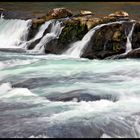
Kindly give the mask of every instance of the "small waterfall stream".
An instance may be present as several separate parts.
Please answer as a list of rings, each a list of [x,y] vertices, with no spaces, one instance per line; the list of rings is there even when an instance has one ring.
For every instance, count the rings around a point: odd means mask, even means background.
[[[23,48],[28,49],[28,47],[30,44],[43,36],[43,34],[48,27],[52,22],[51,20],[46,22],[42,25],[40,26],[42,27],[40,27],[38,32],[37,33],[34,37],[35,38],[33,38],[27,42],[26,41],[23,45]]]
[[[119,23],[117,24],[121,24],[125,21],[117,21],[115,22],[108,23],[106,24],[102,24],[98,25],[93,28],[84,36],[82,40],[76,42],[70,45],[70,48],[63,54],[69,55],[73,57],[79,58],[82,54],[83,49],[86,47],[87,47],[88,44],[91,39],[91,38],[95,33],[97,30],[104,26],[108,26],[109,25]]]
[[[52,20],[51,23],[50,23],[46,25],[52,24],[52,26],[50,32],[48,33],[43,37],[42,38],[38,44],[37,44],[33,50],[30,51],[32,52],[43,53],[44,51],[44,47],[46,44],[47,43],[53,39],[58,38],[61,33],[61,32],[63,28],[61,25],[61,22],[60,21],[56,21]]]
[[[132,36],[135,24],[134,22],[132,25],[132,27],[128,35],[127,36],[126,49],[125,55],[126,54],[132,50],[132,42],[131,44],[132,40]]]

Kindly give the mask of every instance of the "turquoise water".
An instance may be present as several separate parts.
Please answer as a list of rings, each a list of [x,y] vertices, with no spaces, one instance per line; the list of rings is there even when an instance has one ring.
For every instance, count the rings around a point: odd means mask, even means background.
[[[3,137],[140,137],[140,121],[139,117],[140,105],[139,98],[140,100],[140,89],[139,85],[140,79],[140,61],[135,59],[113,60],[98,60],[78,59],[70,58],[66,56],[48,55],[37,55],[1,52],[0,55],[0,126],[0,136]]]
[[[107,60],[91,60],[80,58],[74,58],[65,53],[62,55],[49,55],[43,54],[42,50],[35,52],[28,51],[25,53],[19,52],[21,49],[26,48],[28,43],[27,38],[28,32],[31,25],[31,21],[15,20],[9,20],[1,19],[0,22],[0,97],[0,137],[12,137],[32,138],[37,137],[46,138],[87,138],[89,137],[94,138],[107,137],[127,138],[129,137],[136,138],[140,137],[140,85],[139,87],[140,79],[140,59]],[[44,48],[45,41],[51,40],[54,37],[60,37],[55,33],[61,33],[62,27],[50,20],[50,23],[46,23],[39,29],[38,33],[31,41],[41,37],[43,33],[51,22],[53,32],[47,33],[51,35],[51,36],[44,38],[40,47]],[[23,9],[27,3],[13,5],[15,3],[3,3],[1,7],[10,7],[14,5],[13,9],[18,9],[21,5]],[[73,7],[73,3],[66,4],[76,9],[78,5],[81,10],[82,3]],[[131,8],[134,7],[139,7],[139,3],[131,3]],[[94,3],[97,6],[98,12],[104,13],[99,5]],[[59,3],[60,5],[49,3],[53,6],[60,6],[65,3]],[[43,8],[42,4],[38,5],[38,10]],[[36,9],[36,6],[33,4],[31,11]],[[120,4],[116,4],[119,8],[123,9],[120,5],[124,3]],[[85,3],[89,6],[87,8],[91,9],[89,3]],[[133,14],[139,14],[133,10]],[[127,4],[124,6],[130,8]],[[113,7],[107,6],[113,10]],[[44,11],[46,6],[44,3]],[[32,5],[28,5],[27,9]],[[103,9],[106,9],[104,5]]]

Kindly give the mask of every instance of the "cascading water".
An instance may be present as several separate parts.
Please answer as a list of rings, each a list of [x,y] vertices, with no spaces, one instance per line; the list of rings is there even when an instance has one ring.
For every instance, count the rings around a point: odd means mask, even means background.
[[[53,39],[58,38],[63,28],[61,25],[61,22],[59,21],[52,20],[51,23],[48,24],[52,24],[52,26],[50,32],[45,35],[35,47],[34,49],[29,52],[32,52],[43,53],[44,51],[44,47],[46,44],[47,43]]]
[[[132,43],[132,38],[133,32],[135,25],[135,23],[133,23],[129,33],[128,32],[127,39],[125,52],[121,54],[115,55],[112,56],[107,58],[108,59],[112,58],[111,59],[119,58],[120,56],[120,58],[128,54],[128,52],[132,51],[132,45],[131,41]],[[133,22],[133,21],[132,20],[132,22]],[[138,49],[139,49],[139,48],[138,47]]]
[[[51,20],[50,20],[46,22],[42,25],[41,26],[39,29],[38,33],[35,35],[35,37],[27,42],[26,41],[23,45],[23,47],[27,49],[30,44],[43,36],[43,34],[48,27],[52,22]]]
[[[132,50],[132,42],[131,44],[132,40],[132,36],[135,24],[134,22],[132,25],[132,27],[128,35],[127,36],[126,49],[125,54],[126,54]]]
[[[1,18],[0,21],[0,48],[19,48],[20,45],[26,41],[28,33],[28,31],[31,25],[31,20],[26,20],[28,21],[23,20],[19,20],[18,18],[18,20],[14,19],[13,21],[13,19],[9,20]]]
[[[113,24],[117,24],[115,23],[120,24],[121,24],[125,21],[117,21],[115,22],[108,23],[106,24],[102,24],[98,25],[93,28],[84,36],[82,40],[76,42],[70,45],[70,48],[63,54],[69,55],[73,57],[79,58],[82,54],[83,49],[86,47],[87,47],[88,44],[91,39],[91,38],[97,30],[104,26],[107,26]]]
[[[139,59],[133,60],[134,59],[114,60],[95,60],[91,61],[86,59],[79,59],[78,61],[74,59],[70,59],[67,57],[51,55],[44,55],[20,54],[8,52],[0,52],[0,138],[7,137],[11,138],[16,137],[37,137],[60,138],[69,137],[76,138],[76,137],[80,138],[115,137],[119,138],[140,137],[140,88],[139,84],[140,80],[140,63]],[[28,21],[14,20],[7,20],[1,19],[5,21],[0,21],[0,39],[4,38],[5,47],[14,47],[16,42],[20,42],[16,46],[21,47],[22,42],[26,42],[26,33],[28,33]],[[51,39],[59,37],[62,29],[60,22],[49,21],[40,27],[39,31],[31,41],[35,41],[36,39],[41,38],[40,42],[35,47],[36,50],[42,51],[44,45]],[[97,30],[106,25],[117,23],[122,23],[122,21],[118,22],[114,22],[97,26],[88,32],[81,41],[75,42],[78,44],[73,48],[72,46],[70,53],[78,57],[81,55],[82,51],[88,44],[91,38]],[[128,35],[129,42],[131,42],[133,27],[132,28]],[[49,33],[43,34],[50,24],[52,25]],[[106,50],[106,42],[103,49]]]

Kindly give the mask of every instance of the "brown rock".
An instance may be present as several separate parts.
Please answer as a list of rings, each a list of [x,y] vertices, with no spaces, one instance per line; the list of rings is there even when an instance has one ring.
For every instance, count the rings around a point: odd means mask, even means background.
[[[116,11],[116,12],[109,15],[109,17],[129,17],[129,14],[127,12],[123,11]]]
[[[69,17],[73,15],[71,11],[69,9],[63,8],[57,8],[50,10],[47,14],[46,20],[47,18],[47,20],[50,19],[57,19],[62,18]]]
[[[81,10],[80,13],[82,15],[89,15],[94,14],[90,11]]]
[[[130,51],[127,55],[127,58],[140,58],[140,49],[138,49]]]

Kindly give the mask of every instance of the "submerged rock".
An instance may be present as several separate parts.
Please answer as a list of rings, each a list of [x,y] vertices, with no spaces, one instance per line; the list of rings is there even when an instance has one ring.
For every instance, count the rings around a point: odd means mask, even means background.
[[[95,33],[91,38],[91,40],[87,48],[86,47],[81,57],[92,59],[96,58],[103,59],[107,57],[112,55],[124,53],[126,48],[125,46],[126,44],[126,40],[125,29],[123,25],[124,24],[122,24],[114,23],[116,24],[106,25],[102,27],[98,30]],[[127,24],[126,22],[125,24]]]
[[[95,17],[95,15],[90,11],[85,11],[81,10],[80,14],[73,17],[73,13],[68,9],[64,8],[56,8],[51,10],[47,13],[36,13],[34,17],[32,17],[32,25],[29,30],[29,35],[28,33],[27,41],[29,41],[38,33],[40,26],[50,19],[53,19],[61,21],[62,23],[63,28],[59,37],[53,38],[52,37],[50,41],[46,41],[46,43],[42,45],[45,49],[45,53],[57,54],[61,54],[67,50],[69,49],[70,45],[78,41],[81,41],[86,34],[92,29],[98,25],[110,23],[118,21],[123,21],[121,24],[117,23],[106,25],[95,31],[94,35],[90,35],[90,41],[87,42],[86,47],[84,47],[82,56],[80,57],[91,59],[103,59],[112,56],[121,54],[125,52],[126,50],[126,44],[129,31],[130,32],[132,25],[134,22],[136,23],[133,31],[131,43],[132,43],[132,49],[135,49],[140,48],[140,23],[136,21],[132,22],[129,18],[128,19],[129,15],[127,12],[123,11],[118,11],[112,14],[108,15],[104,17]],[[28,45],[28,49],[33,49],[47,33],[50,33],[50,26],[44,32],[41,38],[39,38]],[[134,51],[133,53],[128,53],[128,57],[139,56],[139,53]],[[2,9],[0,12],[3,11]]]

